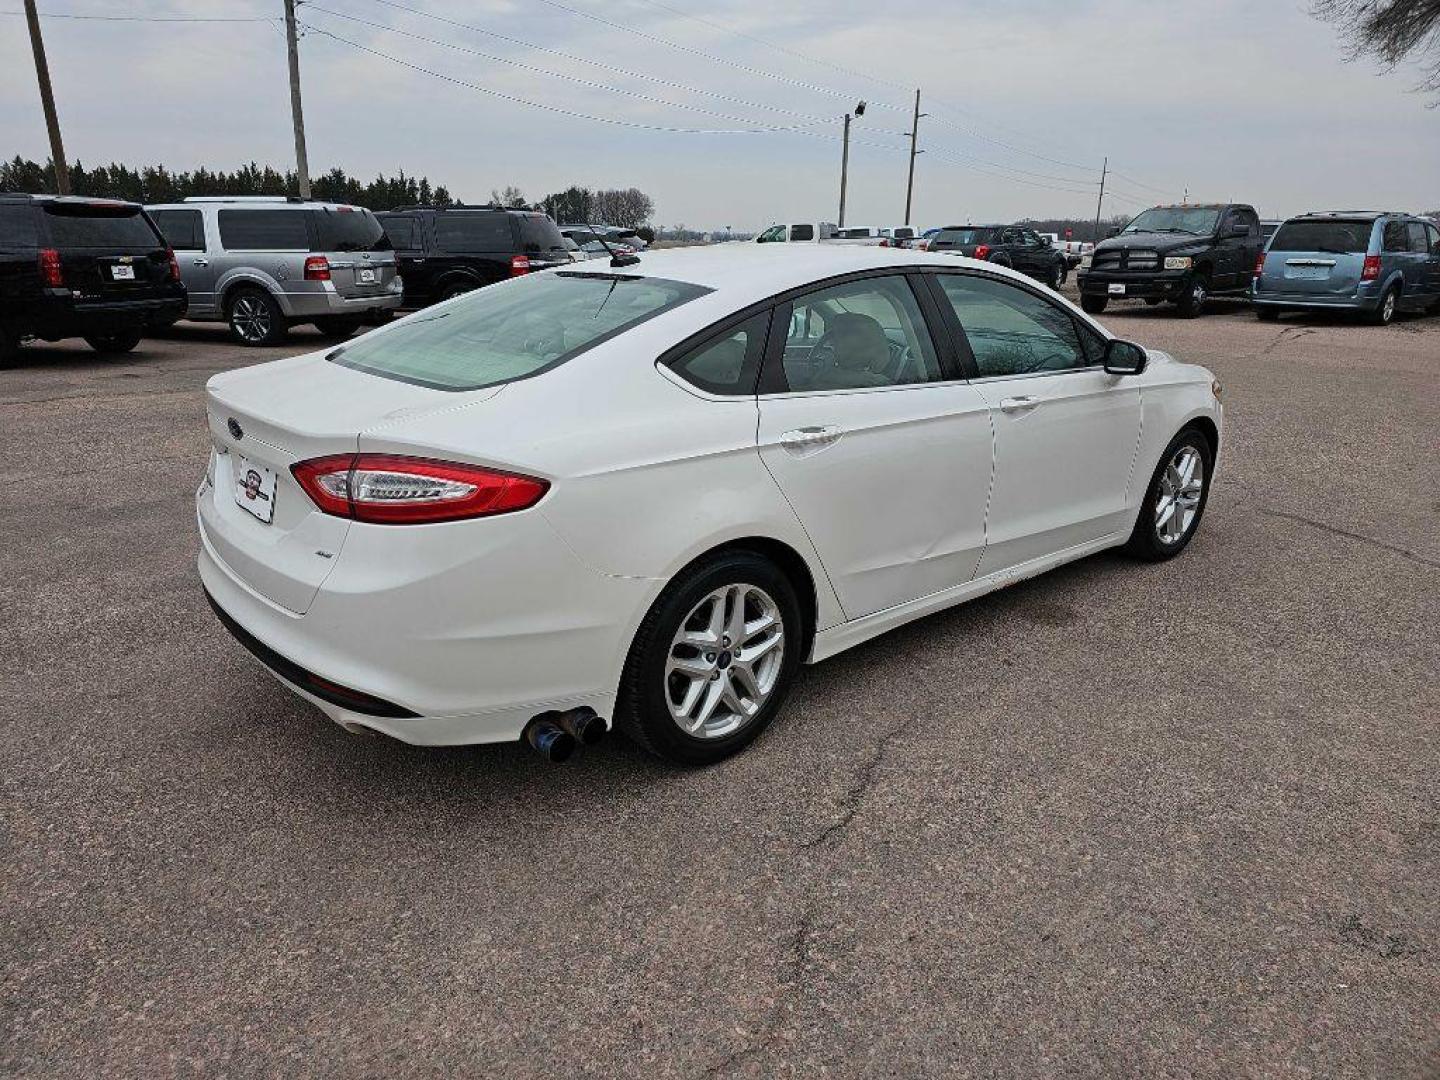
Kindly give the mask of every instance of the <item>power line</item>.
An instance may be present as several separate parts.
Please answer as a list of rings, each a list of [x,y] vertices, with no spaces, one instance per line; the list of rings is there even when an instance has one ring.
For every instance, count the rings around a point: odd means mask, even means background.
[[[100,15],[52,12],[39,12],[40,18],[108,22],[165,23],[275,23],[278,17],[235,17]],[[0,15],[15,16],[24,16],[24,11],[0,11]]]

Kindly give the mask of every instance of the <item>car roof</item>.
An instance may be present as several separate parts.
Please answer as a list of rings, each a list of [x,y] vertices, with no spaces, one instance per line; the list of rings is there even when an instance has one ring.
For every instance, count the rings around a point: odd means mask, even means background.
[[[739,300],[750,294],[756,300],[838,276],[871,270],[919,268],[970,268],[1028,283],[1030,279],[1006,267],[943,253],[930,253],[891,247],[838,245],[760,245],[738,241],[713,245],[648,251],[640,255],[638,263],[613,271],[626,276],[647,276],[682,281],[727,293]],[[608,272],[608,268],[582,272]]]
[[[126,200],[98,197],[76,196],[60,196],[47,194],[7,193],[0,193],[0,201],[11,202],[27,202],[35,204],[52,204],[87,206],[108,206],[141,209],[140,204]]]
[[[145,204],[146,210],[195,210],[210,206],[226,209],[236,208],[262,210],[348,210],[354,212],[367,212],[368,208],[354,204],[280,197],[256,196],[193,196],[177,202]]]
[[[1344,218],[1377,219],[1383,217],[1395,217],[1408,218],[1417,216],[1409,213],[1393,211],[1359,210],[1332,210],[1307,212],[1296,216],[1293,220],[1302,219]]]

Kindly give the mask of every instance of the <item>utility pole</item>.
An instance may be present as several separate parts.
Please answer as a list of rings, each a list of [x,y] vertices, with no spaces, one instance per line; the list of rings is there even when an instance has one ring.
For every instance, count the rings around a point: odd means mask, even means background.
[[[35,0],[25,0],[25,7],[43,110],[48,131],[56,190],[59,195],[65,196],[71,193],[68,171],[68,163],[63,146],[36,4]]]
[[[853,115],[847,111],[843,119],[842,160],[839,207],[837,227],[844,227],[845,218],[850,130]],[[863,116],[867,104],[862,100],[857,105],[852,114],[856,117]]]
[[[1102,166],[1102,173],[1097,201],[1097,209],[1095,221],[1094,238],[1097,244],[1100,239],[1100,223],[1104,194],[1105,183],[1108,170],[1108,156],[1105,156]]]
[[[295,11],[297,0],[284,0],[290,91],[296,152],[296,162],[300,197],[307,199],[311,197],[311,190],[301,97],[297,35]]]
[[[922,116],[929,115],[920,112],[920,91],[917,87],[915,94],[915,105],[912,123],[911,142],[904,220],[902,224],[906,226],[910,224],[913,190],[915,163],[916,156],[921,152],[918,148],[918,121]]]

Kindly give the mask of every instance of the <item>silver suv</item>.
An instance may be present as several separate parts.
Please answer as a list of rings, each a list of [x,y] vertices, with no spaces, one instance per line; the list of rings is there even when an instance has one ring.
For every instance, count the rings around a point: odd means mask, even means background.
[[[347,205],[281,197],[193,197],[181,203],[146,207],[174,251],[189,295],[189,319],[227,322],[238,342],[254,346],[279,344],[290,326],[309,323],[331,338],[348,338],[365,320],[378,318],[401,305],[403,289],[392,247],[376,217],[367,209]]]

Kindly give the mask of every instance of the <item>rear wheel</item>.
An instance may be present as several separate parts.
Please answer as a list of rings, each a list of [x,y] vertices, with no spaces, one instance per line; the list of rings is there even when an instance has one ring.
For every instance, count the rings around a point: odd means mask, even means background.
[[[713,764],[743,749],[768,726],[784,700],[800,660],[804,629],[796,594],[788,578],[770,561],[751,552],[735,551],[691,567],[668,586],[654,604],[637,633],[626,664],[616,716],[616,724],[647,750],[678,764],[695,766]]]
[[[472,290],[476,287],[473,282],[465,281],[456,281],[443,286],[438,293],[438,302],[447,301]]]
[[[1375,309],[1369,316],[1369,320],[1372,324],[1382,326],[1389,325],[1394,319],[1398,308],[1399,288],[1391,286],[1384,295]]]
[[[1201,520],[1207,500],[1214,454],[1207,439],[1194,427],[1180,432],[1167,446],[1154,472],[1126,549],[1133,555],[1151,561],[1161,561],[1178,555],[1189,543]]]
[[[1104,312],[1108,304],[1108,298],[1103,296],[1098,296],[1082,295],[1081,302],[1082,310],[1090,314],[1100,314]]]
[[[273,298],[266,292],[260,289],[248,288],[235,293],[229,301],[227,308],[227,320],[233,336],[242,344],[253,347],[278,345],[285,339],[287,328],[283,314]]]
[[[142,333],[133,330],[104,335],[91,335],[84,338],[88,345],[98,353],[111,355],[127,353],[131,351],[138,345],[142,338]]]
[[[362,318],[358,316],[329,316],[315,319],[314,325],[325,337],[337,340],[344,340],[352,336],[362,323]]]
[[[1188,280],[1180,297],[1177,302],[1180,315],[1186,318],[1195,318],[1202,314],[1208,297],[1208,282],[1202,273],[1194,273]]]

